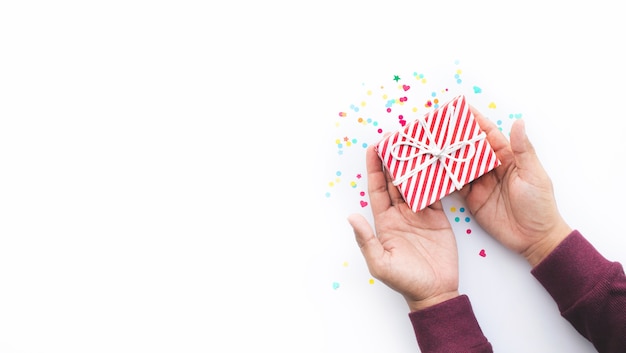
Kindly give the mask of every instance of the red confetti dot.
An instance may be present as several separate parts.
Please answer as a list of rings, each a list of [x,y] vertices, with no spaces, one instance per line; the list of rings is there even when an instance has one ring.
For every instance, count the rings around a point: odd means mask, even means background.
[[[386,110],[389,114],[391,112],[391,108],[387,108]]]
[[[377,131],[378,133],[382,133],[383,131],[383,130],[379,128]]]
[[[466,232],[467,234],[471,234],[472,232],[472,230],[471,229],[467,229]]]

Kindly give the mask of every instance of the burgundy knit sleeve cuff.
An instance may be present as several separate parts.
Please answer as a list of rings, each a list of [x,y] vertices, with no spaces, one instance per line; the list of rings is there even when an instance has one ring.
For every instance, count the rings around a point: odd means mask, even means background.
[[[409,315],[420,349],[424,353],[447,353],[451,352],[492,353],[492,347],[484,335],[475,317],[469,298],[465,294],[457,297],[425,309],[410,313]]]
[[[592,291],[599,281],[605,277],[611,270],[613,263],[602,256],[578,231],[574,230],[541,262],[530,272],[540,282],[557,303],[561,312],[567,310],[577,301]]]

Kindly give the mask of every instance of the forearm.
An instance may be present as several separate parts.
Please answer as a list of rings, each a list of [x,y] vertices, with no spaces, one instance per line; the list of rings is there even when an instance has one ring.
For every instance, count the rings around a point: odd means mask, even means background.
[[[409,314],[420,349],[422,353],[445,353],[456,352],[479,353],[492,353],[492,347],[483,333],[474,315],[469,299],[465,294],[441,303]]]
[[[626,279],[622,266],[616,262],[611,262],[605,258],[577,231],[573,231],[555,250],[533,269],[532,273],[546,289],[556,302],[562,315],[575,327],[578,332],[591,341],[599,352],[626,352]]]

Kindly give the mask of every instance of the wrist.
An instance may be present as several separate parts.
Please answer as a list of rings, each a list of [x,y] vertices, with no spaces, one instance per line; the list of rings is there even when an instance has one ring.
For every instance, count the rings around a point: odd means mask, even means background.
[[[548,234],[532,245],[522,254],[533,269],[548,256],[573,230],[563,220],[556,226],[547,233]]]
[[[432,306],[442,303],[446,301],[457,297],[460,295],[457,289],[456,291],[452,291],[443,293],[430,297],[420,300],[413,300],[405,298],[409,307],[410,312],[414,312],[425,309]]]

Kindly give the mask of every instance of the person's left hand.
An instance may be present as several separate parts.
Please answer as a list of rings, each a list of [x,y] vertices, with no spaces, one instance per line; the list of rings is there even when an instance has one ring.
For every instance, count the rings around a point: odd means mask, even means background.
[[[364,217],[359,214],[350,215],[348,219],[371,274],[392,289],[403,295],[411,311],[420,310],[458,296],[458,256],[455,238],[450,224],[444,212],[440,201],[416,213],[405,203],[397,187],[393,185],[390,176],[383,168],[374,146],[370,146],[366,153],[366,160],[370,201],[376,230],[376,234]]]

